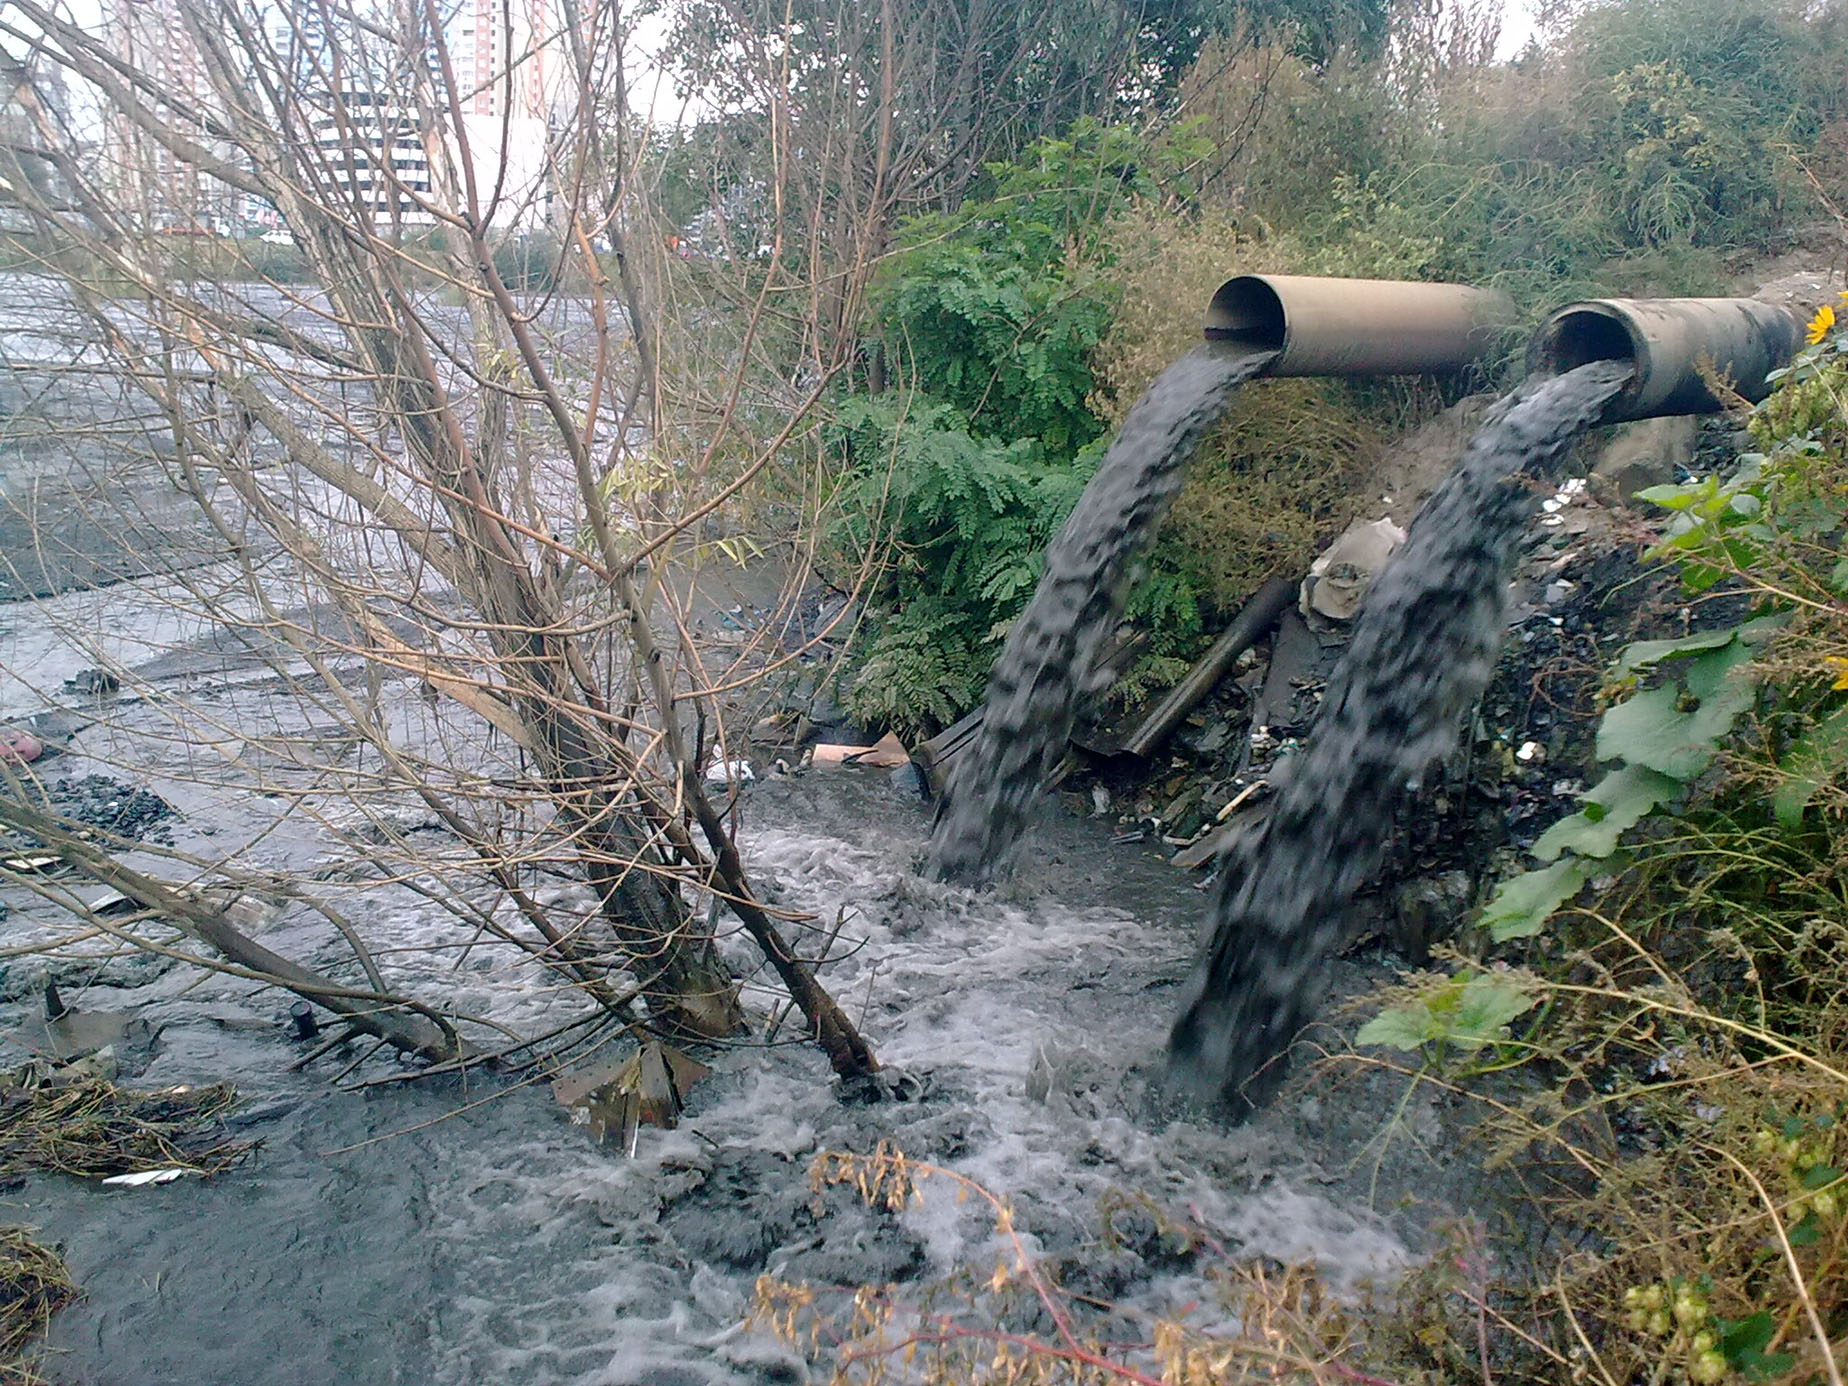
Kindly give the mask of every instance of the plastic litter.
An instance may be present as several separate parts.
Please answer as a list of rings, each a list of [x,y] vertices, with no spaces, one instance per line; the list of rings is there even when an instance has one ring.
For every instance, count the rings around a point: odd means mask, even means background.
[[[100,1181],[105,1185],[127,1187],[141,1187],[167,1184],[188,1176],[198,1174],[199,1171],[180,1168],[167,1168],[130,1173],[107,1177]]]
[[[1300,591],[1299,607],[1305,619],[1316,616],[1343,623],[1354,618],[1374,577],[1406,538],[1406,532],[1387,518],[1351,524],[1313,563]]]

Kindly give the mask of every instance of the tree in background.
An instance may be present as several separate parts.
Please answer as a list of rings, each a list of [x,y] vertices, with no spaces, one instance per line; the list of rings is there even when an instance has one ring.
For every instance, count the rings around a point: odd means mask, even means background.
[[[446,912],[457,933],[427,956],[349,918],[336,890],[285,873],[272,887],[326,915],[351,952],[339,975],[322,975],[255,945],[204,902],[226,880],[249,887],[264,835],[216,860],[172,859],[168,876],[124,871],[55,819],[31,773],[1,766],[0,823],[36,837],[244,972],[292,987],[385,1039],[454,1065],[494,1042],[526,1053],[540,1036],[500,1036],[448,1002],[433,958],[460,947],[549,970],[592,1005],[588,1021],[666,1036],[725,1039],[741,1025],[738,984],[719,955],[712,924],[720,906],[735,915],[839,1072],[859,1076],[877,1064],[755,891],[705,768],[724,742],[725,693],[782,651],[715,660],[688,628],[687,583],[711,549],[702,529],[801,437],[826,378],[777,376],[755,343],[764,297],[692,352],[664,336],[667,279],[640,179],[616,5],[562,6],[557,28],[504,55],[500,128],[464,118],[483,78],[464,79],[432,5],[323,4],[283,11],[239,0],[179,0],[161,9],[198,61],[183,72],[127,62],[119,45],[37,0],[19,0],[0,20],[0,34],[36,48],[99,106],[112,132],[106,160],[87,160],[36,104],[37,133],[70,199],[65,206],[27,187],[16,200],[59,287],[44,305],[95,373],[119,385],[125,413],[91,421],[87,445],[190,498],[205,526],[207,566],[174,577],[163,598],[184,622],[232,632],[281,678],[290,720],[345,751],[314,767],[237,762],[263,792],[349,845],[345,894],[413,892]],[[202,234],[201,210],[251,204],[274,210],[306,270],[300,289],[265,281],[242,243]],[[560,64],[539,180],[514,163],[513,91],[542,51]],[[193,744],[216,719],[275,715],[275,707],[210,712],[121,670],[125,690],[150,694],[134,736]],[[554,292],[519,295],[503,273],[503,227],[549,226]],[[137,542],[134,487],[106,492],[127,543]],[[406,811],[440,827],[440,844],[406,840]],[[762,436],[744,426],[767,394],[781,422]],[[166,197],[184,190],[183,225]]]

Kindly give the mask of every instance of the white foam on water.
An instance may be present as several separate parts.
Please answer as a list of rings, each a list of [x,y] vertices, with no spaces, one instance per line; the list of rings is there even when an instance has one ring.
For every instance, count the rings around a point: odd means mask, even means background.
[[[1272,1149],[1259,1134],[1180,1124],[1149,1130],[1124,1092],[1125,1071],[1153,1059],[1164,1031],[1166,1009],[1099,985],[1073,991],[1072,979],[1113,968],[1128,974],[1183,947],[1191,919],[1142,919],[1121,909],[1043,899],[1023,904],[921,882],[909,870],[919,839],[911,825],[866,826],[849,841],[818,827],[789,823],[746,830],[751,866],[785,908],[810,911],[829,924],[842,906],[852,909],[825,980],[855,1016],[867,999],[866,1030],[885,1062],[927,1079],[932,1094],[919,1104],[843,1105],[833,1093],[822,1057],[802,1043],[725,1054],[693,1092],[680,1129],[642,1128],[633,1161],[599,1148],[563,1121],[529,1141],[478,1146],[432,1177],[430,1234],[437,1254],[467,1266],[466,1285],[441,1312],[434,1342],[439,1381],[516,1380],[543,1386],[686,1382],[699,1386],[800,1379],[785,1350],[737,1327],[753,1276],[692,1258],[655,1232],[652,1215],[684,1170],[711,1168],[717,1151],[760,1151],[787,1165],[789,1186],[800,1189],[809,1159],[821,1148],[869,1154],[882,1136],[930,1143],[933,1124],[949,1117],[963,1134],[949,1151],[907,1150],[985,1187],[1017,1209],[1025,1250],[1077,1254],[1097,1235],[1099,1202],[1107,1193],[1144,1194],[1235,1254],[1317,1262],[1338,1294],[1402,1270],[1411,1254],[1382,1218],[1338,1202],[1309,1183],[1297,1152]],[[992,1208],[932,1176],[899,1222],[923,1244],[932,1275],[1013,1258],[1012,1244],[997,1236]],[[1197,1301],[1196,1326],[1214,1322],[1215,1289],[1200,1270],[1162,1271],[1132,1286],[1123,1303],[1154,1315]],[[1057,1070],[1046,1101],[1028,1095],[1029,1081],[1049,1063]]]

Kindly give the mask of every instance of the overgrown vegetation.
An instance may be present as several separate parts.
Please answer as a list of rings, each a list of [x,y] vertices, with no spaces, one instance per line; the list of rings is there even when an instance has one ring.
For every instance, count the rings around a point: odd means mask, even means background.
[[[1838,782],[1848,765],[1848,568],[1840,549],[1848,518],[1848,337],[1828,307],[1812,322],[1812,344],[1750,420],[1755,447],[1730,475],[1644,492],[1668,520],[1654,556],[1677,565],[1691,602],[1723,600],[1745,617],[1687,637],[1631,644],[1607,675],[1596,755],[1615,767],[1533,845],[1540,867],[1506,882],[1482,919],[1489,938],[1525,967],[1474,964],[1424,985],[1363,1028],[1359,1040],[1422,1056],[1423,1071],[1476,1090],[1472,1076],[1524,1066],[1546,1089],[1515,1099],[1488,1083],[1506,1155],[1547,1147],[1578,1172],[1552,1190],[1559,1215],[1598,1233],[1595,1246],[1561,1264],[1549,1319],[1560,1347],[1576,1334],[1599,1380],[1836,1381],[1848,1323],[1848,981],[1848,799]]]
[[[1161,367],[1197,338],[1202,303],[1223,276],[1246,270],[1457,280],[1504,287],[1530,315],[1569,296],[1720,291],[1738,250],[1772,248],[1790,225],[1818,215],[1818,179],[1848,117],[1835,64],[1819,56],[1844,31],[1841,5],[1600,0],[1567,8],[1549,45],[1496,64],[1497,4],[1394,6],[1388,42],[1259,13],[1208,37],[1172,97],[1132,133],[1087,119],[975,177],[957,211],[920,214],[903,223],[868,305],[874,367],[841,405],[837,441],[850,468],[844,531],[854,554],[891,545],[849,703],[863,719],[927,732],[975,704],[1005,626],[1033,588],[1037,557],[1096,461],[1094,446]],[[1273,572],[1297,572],[1350,514],[1343,505],[1369,460],[1363,439],[1390,436],[1473,382],[1449,381],[1446,393],[1299,385],[1256,392],[1209,441],[1130,616],[1156,637],[1141,672],[1149,687],[1179,673],[1202,633]],[[1518,371],[1515,334],[1494,372]]]
[[[915,731],[935,730],[977,702],[999,639],[1037,582],[1044,548],[1083,489],[1099,456],[1106,423],[1094,406],[1097,358],[1119,301],[1121,247],[1106,232],[1129,208],[1185,196],[1184,167],[1200,150],[1186,142],[1141,140],[1122,130],[1082,120],[1065,139],[1043,138],[1014,162],[989,167],[987,195],[950,214],[913,217],[901,231],[900,246],[875,286],[873,313],[885,389],[847,396],[838,406],[835,437],[849,468],[843,520],[835,536],[844,564],[856,564],[869,549],[891,547],[882,577],[869,593],[883,617],[859,653],[850,704],[862,718]],[[1145,591],[1144,610],[1161,605],[1165,629],[1183,640],[1199,626],[1186,594],[1163,593],[1159,580]]]

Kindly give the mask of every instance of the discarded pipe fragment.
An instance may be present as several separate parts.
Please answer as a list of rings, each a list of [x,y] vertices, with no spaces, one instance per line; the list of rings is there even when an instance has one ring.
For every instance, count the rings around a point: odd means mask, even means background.
[[[317,1038],[321,1030],[311,1005],[305,1001],[298,1001],[290,1006],[289,1017],[294,1036],[299,1041],[305,1042]]]
[[[1771,389],[1767,377],[1792,359],[1803,339],[1803,322],[1786,308],[1744,298],[1688,298],[1684,299],[1596,300],[1568,304],[1552,313],[1529,342],[1528,371],[1535,376],[1559,375],[1598,360],[1624,361],[1633,367],[1635,377],[1602,416],[1606,423],[1663,416],[1719,412],[1725,406],[1708,385],[1714,378],[1751,402],[1762,400]]]
[[[1512,302],[1500,292],[1461,285],[1280,275],[1245,275],[1224,282],[1212,298],[1205,320],[1205,338],[1277,354],[1262,373],[1272,376],[1352,376],[1410,374],[1457,370],[1481,358],[1514,315]]]
[[[1146,758],[1166,740],[1190,710],[1211,692],[1241,653],[1263,637],[1296,594],[1296,583],[1273,577],[1260,588],[1189,674],[1166,695],[1122,745],[1123,752]]]

